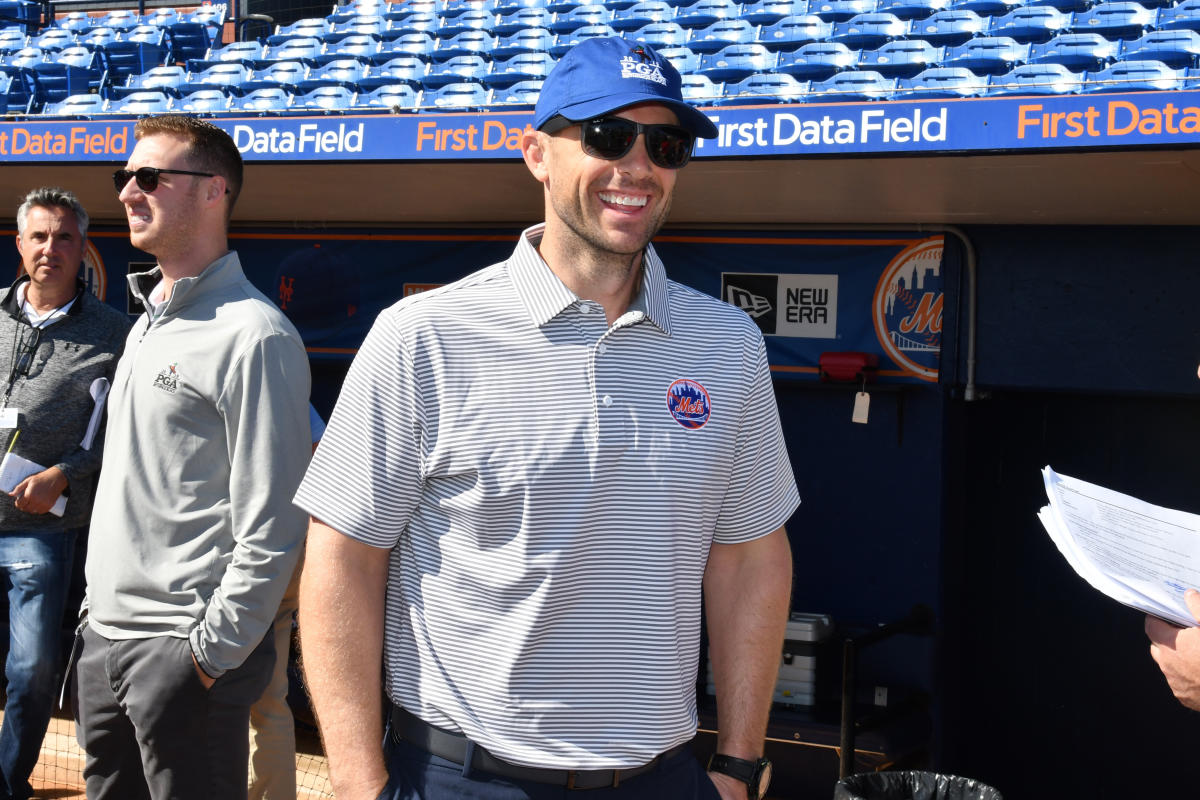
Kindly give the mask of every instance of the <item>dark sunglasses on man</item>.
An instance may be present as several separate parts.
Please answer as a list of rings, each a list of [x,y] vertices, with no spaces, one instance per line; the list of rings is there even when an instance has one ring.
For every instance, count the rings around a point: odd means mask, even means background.
[[[612,116],[597,118],[582,122],[574,122],[560,115],[549,119],[540,130],[550,134],[578,125],[581,129],[581,145],[586,154],[604,160],[617,160],[629,153],[640,134],[644,134],[648,156],[655,165],[668,169],[680,169],[689,162],[695,138],[691,132],[681,126],[668,124],[643,124],[625,118]]]
[[[205,177],[215,177],[215,174],[202,172],[156,168],[152,167],[143,167],[136,170],[121,169],[114,172],[113,177],[115,187],[118,193],[124,190],[131,179],[136,180],[136,184],[143,193],[150,193],[156,190],[159,184],[159,174],[175,174]],[[226,194],[230,193],[227,188]]]

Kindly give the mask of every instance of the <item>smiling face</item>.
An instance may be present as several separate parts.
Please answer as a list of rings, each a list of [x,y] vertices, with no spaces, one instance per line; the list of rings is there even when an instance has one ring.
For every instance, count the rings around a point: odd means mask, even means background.
[[[17,234],[16,242],[24,270],[38,293],[49,299],[65,298],[73,295],[85,245],[75,215],[70,209],[56,206],[32,206],[26,216],[24,232]]]
[[[161,261],[184,256],[195,247],[200,229],[197,223],[201,194],[213,178],[174,174],[159,174],[158,186],[151,193],[143,192],[132,178],[120,192],[119,199],[125,205],[130,231],[130,241],[137,248],[154,255]],[[185,138],[171,134],[160,133],[146,136],[137,142],[126,167],[131,170],[149,166],[164,169],[199,171],[188,160],[189,143]]]
[[[628,257],[640,253],[663,225],[668,215],[677,171],[659,167],[649,160],[644,135],[640,135],[628,154],[616,160],[609,161],[587,155],[580,144],[580,126],[573,126],[546,138],[544,175],[538,175],[546,185],[548,201],[547,236],[559,236],[570,251],[588,251],[593,257],[618,256]],[[619,116],[644,124],[679,124],[675,113],[663,105],[648,104],[622,110],[608,116]]]

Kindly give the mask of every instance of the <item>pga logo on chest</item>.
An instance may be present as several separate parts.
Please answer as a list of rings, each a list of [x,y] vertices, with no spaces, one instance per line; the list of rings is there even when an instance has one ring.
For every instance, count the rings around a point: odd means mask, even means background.
[[[153,382],[154,387],[172,394],[176,393],[178,389],[179,375],[177,368],[177,363],[173,363],[159,371]]]

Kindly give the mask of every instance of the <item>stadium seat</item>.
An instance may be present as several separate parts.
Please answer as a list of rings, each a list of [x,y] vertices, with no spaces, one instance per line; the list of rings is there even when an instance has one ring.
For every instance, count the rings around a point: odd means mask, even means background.
[[[518,83],[545,79],[556,62],[548,53],[523,53],[506,60],[493,62],[491,71],[483,77],[483,82],[489,87],[495,89],[503,89]]]
[[[1060,35],[1045,43],[1032,45],[1028,61],[1032,63],[1054,63],[1061,64],[1076,72],[1101,70],[1116,59],[1119,52],[1119,43],[1107,40],[1098,33],[1069,33]]]
[[[361,81],[365,79],[369,69],[365,63],[353,58],[345,58],[328,62],[316,67],[310,68],[303,78],[297,85],[297,92],[302,93],[308,93],[317,88],[331,86],[341,86],[356,92]]]
[[[1101,71],[1087,73],[1082,89],[1083,93],[1133,92],[1141,91],[1174,90],[1183,88],[1187,71],[1174,69],[1159,61],[1144,60],[1119,62]]]
[[[170,109],[170,98],[166,92],[154,90],[146,90],[133,93],[110,101],[106,110],[110,113],[145,115],[158,114],[164,113]]]
[[[9,105],[8,99],[11,87],[14,79],[6,73],[0,67],[0,113],[7,114]]]
[[[881,100],[892,99],[896,86],[896,80],[885,77],[876,71],[866,70],[849,70],[836,74],[825,81],[810,83],[808,101],[813,102],[835,102]]]
[[[481,83],[466,82],[462,83],[452,83],[436,90],[427,90],[422,94],[421,107],[425,109],[438,110],[448,110],[477,111],[482,110],[488,105],[488,91]]]
[[[690,3],[678,6],[674,20],[677,24],[686,29],[692,29],[703,28],[723,20],[734,19],[739,19],[741,6],[733,0],[694,0]]]
[[[356,97],[355,109],[386,109],[394,112],[415,110],[418,104],[419,92],[407,84],[394,84],[381,86],[366,93],[361,93]]]
[[[293,93],[283,86],[257,88],[244,95],[232,98],[229,108],[230,111],[257,112],[263,114],[270,112],[284,112],[290,108],[293,100]]]
[[[861,14],[876,13],[878,4],[876,0],[811,0],[808,13],[814,15],[827,22],[846,22]]]
[[[1074,93],[1080,90],[1082,78],[1061,64],[1026,64],[1016,67],[1004,75],[990,77],[987,95],[992,96],[1033,95],[1058,95]]]
[[[3,103],[6,113],[16,113],[27,114],[36,111],[38,100],[37,89],[32,69],[28,67],[15,67],[7,65],[0,65],[0,93],[4,98]]]
[[[683,99],[694,105],[709,105],[720,99],[723,95],[723,83],[715,82],[706,76],[694,74],[682,76],[682,84],[681,88]]]
[[[549,51],[554,57],[559,58],[577,44],[588,39],[616,36],[616,32],[608,24],[587,26],[578,29],[569,34],[560,34],[555,36],[554,43],[550,46]]]
[[[1185,29],[1153,31],[1138,39],[1122,42],[1118,58],[1123,61],[1138,60],[1156,60],[1176,69],[1195,67],[1200,63],[1200,33]]]
[[[648,24],[634,31],[628,31],[623,34],[626,39],[635,42],[649,45],[657,50],[664,48],[682,46],[688,41],[689,33],[675,22],[669,21]]]
[[[355,91],[345,86],[320,86],[305,93],[295,95],[291,109],[319,110],[329,113],[344,113],[352,109],[355,99]]]
[[[775,72],[790,75],[800,81],[823,81],[842,71],[853,68],[857,62],[859,52],[850,50],[846,45],[832,42],[814,42],[802,46],[794,52],[782,54]]]
[[[607,24],[613,12],[599,4],[579,6],[569,11],[555,14],[549,26],[550,31],[557,34],[569,33],[581,27],[588,26]]]
[[[53,103],[44,107],[41,113],[47,116],[77,116],[82,117],[103,113],[105,101],[100,95],[88,93],[70,96],[58,102]]]
[[[923,20],[914,20],[909,23],[908,33],[911,38],[919,38],[937,46],[958,46],[979,35],[988,29],[988,20],[973,11],[965,10],[942,10]]]
[[[186,93],[173,103],[172,110],[193,113],[214,113],[226,110],[230,104],[230,95],[223,90],[215,89],[201,89]]]
[[[427,61],[432,60],[432,54],[436,47],[436,40],[426,33],[409,33],[390,40],[386,39],[381,43],[380,50],[376,53],[374,61],[380,63],[394,57],[405,55],[413,55]]]
[[[1095,6],[1085,11],[1072,13],[1068,28],[1075,33],[1095,32],[1111,39],[1136,39],[1144,35],[1153,27],[1157,13],[1136,2],[1107,2]]]
[[[77,36],[77,42],[82,45],[87,46],[94,49],[103,47],[112,42],[117,40],[118,34],[116,29],[102,26],[97,26],[91,28],[84,33]]]
[[[364,64],[376,62],[379,58],[384,43],[372,35],[364,34],[354,34],[335,42],[327,43],[323,46],[321,54],[312,60],[319,66],[334,61],[350,58],[355,59]]]
[[[802,102],[808,97],[809,83],[799,81],[790,75],[773,73],[759,73],[735,84],[725,84],[723,97],[712,104],[721,106],[733,105],[776,104]]]
[[[966,68],[957,67],[934,67],[923,71],[913,77],[899,79],[895,99],[929,100],[940,99],[955,99],[977,97],[984,95],[988,87],[987,77],[976,75]]]
[[[619,32],[636,30],[645,26],[657,23],[672,21],[677,9],[663,0],[644,0],[624,9],[612,11],[611,26]]]
[[[259,89],[283,87],[290,93],[294,93],[299,85],[306,78],[310,65],[300,61],[274,62],[254,71],[242,84],[234,87],[235,92],[240,95],[251,93]]]
[[[437,30],[437,38],[442,39],[447,39],[466,32],[479,31],[492,32],[495,19],[495,15],[481,10],[472,10],[452,17],[440,17],[441,21]]]
[[[924,19],[939,11],[945,10],[949,5],[949,0],[880,0],[875,11],[891,13],[903,20],[913,20]]]
[[[252,67],[256,62],[264,61],[265,51],[265,45],[256,41],[241,41],[229,43],[220,48],[211,48],[202,59],[194,59],[187,62],[188,69],[192,72],[197,72],[219,63],[242,63]]]
[[[490,60],[493,47],[496,43],[496,38],[486,31],[482,30],[468,30],[448,39],[439,39],[432,56],[434,62],[443,62],[459,56],[472,55],[478,55]]]
[[[30,44],[48,52],[57,52],[76,44],[74,33],[61,28],[49,28],[31,40]]]
[[[666,59],[683,75],[691,74],[700,66],[701,56],[685,46],[656,48],[659,55]]]
[[[369,66],[364,76],[359,81],[360,91],[371,91],[382,86],[403,83],[407,83],[417,90],[421,87],[421,82],[429,66],[427,62],[415,56],[407,55],[394,58],[382,64]]]
[[[288,25],[277,26],[275,33],[267,37],[266,44],[271,47],[276,47],[291,39],[320,39],[332,29],[331,23],[323,18],[304,18]]]
[[[908,29],[908,24],[891,14],[875,12],[858,15],[846,22],[836,22],[828,40],[845,44],[852,49],[861,49],[878,48],[887,42],[904,36]],[[925,25],[927,21],[923,21],[920,25]]]
[[[265,50],[262,60],[255,63],[255,68],[262,68],[272,63],[284,61],[301,61],[310,66],[315,65],[324,53],[324,46],[321,40],[309,37],[286,40],[274,47],[268,46]]]
[[[1026,6],[1001,16],[991,18],[987,31],[989,36],[997,36],[1010,37],[1021,43],[1041,43],[1049,40],[1059,33],[1067,29],[1071,16],[1050,6]]]
[[[390,21],[389,27],[383,38],[387,39],[412,33],[423,33],[434,36],[440,24],[439,18],[431,12],[418,12],[410,15],[398,21]]]
[[[501,60],[525,53],[547,53],[553,42],[553,35],[545,28],[527,28],[512,33],[506,36],[497,37],[496,43],[492,47],[492,57],[496,60]]]
[[[1048,6],[1067,13],[1086,10],[1094,4],[1093,0],[1026,0],[1025,7]]]
[[[638,0],[603,0],[603,5],[607,8],[614,11],[623,9],[635,4]]]
[[[960,46],[946,49],[941,62],[943,66],[968,68],[979,75],[999,75],[1007,72],[1016,66],[1028,62],[1031,45],[1020,43],[1010,37],[978,37]]]
[[[773,24],[762,26],[755,41],[772,50],[786,52],[793,51],[805,44],[827,40],[832,33],[834,23],[828,23],[813,15],[787,17]]]
[[[221,89],[233,94],[234,89],[249,80],[252,73],[251,69],[246,65],[238,62],[229,62],[214,65],[198,72],[190,72],[184,85],[179,88],[182,93],[188,93],[205,89]]]
[[[28,37],[24,29],[15,27],[7,27],[0,30],[0,55],[6,54],[17,51],[25,47],[28,41]]]
[[[592,4],[587,0],[544,0],[544,7],[553,14],[562,14],[567,13],[579,7]]]
[[[130,75],[123,86],[113,87],[111,94],[113,98],[124,98],[136,92],[150,90],[163,92],[172,97],[178,97],[181,92],[181,87],[187,82],[188,76],[184,67],[176,65],[163,65],[154,67],[140,74]]]
[[[753,43],[757,37],[758,29],[746,21],[738,19],[730,19],[717,22],[703,28],[692,30],[686,43],[692,50],[702,54],[716,52],[728,45]]]
[[[1200,0],[1185,0],[1172,7],[1162,9],[1158,12],[1157,27],[1160,30],[1186,29],[1200,31]]]
[[[91,92],[100,93],[104,72],[102,61],[98,53],[80,45],[76,45],[58,52],[52,60],[39,63],[33,66],[40,88],[45,94],[43,98],[59,101],[73,95]]]
[[[323,42],[328,44],[338,42],[350,36],[357,35],[367,35],[382,39],[385,32],[391,30],[391,23],[380,15],[364,15],[339,23],[333,24],[330,29],[320,37]]]
[[[877,49],[859,51],[856,69],[875,70],[888,77],[911,78],[940,61],[944,50],[920,39],[916,40],[897,40],[886,43]]]
[[[491,31],[498,36],[509,36],[528,29],[544,29],[548,31],[553,15],[544,8],[536,7],[532,8],[519,8],[502,15],[498,15]]]
[[[326,18],[332,23],[345,22],[356,17],[364,15],[384,15],[395,6],[406,7],[413,5],[407,2],[392,4],[379,0],[353,0],[344,4],[335,4],[332,11]],[[432,10],[432,2],[429,9]]]
[[[802,16],[809,13],[809,0],[755,0],[742,5],[739,17],[753,25],[769,25],[789,16]]]
[[[1014,9],[1025,5],[1024,0],[951,0],[948,10],[964,10],[971,11],[981,16],[988,17],[1006,14]]]
[[[3,59],[3,65],[10,67],[31,67],[46,60],[47,54],[37,47],[27,46],[6,55]]]
[[[87,31],[93,24],[93,19],[90,14],[84,11],[71,11],[64,16],[59,18],[58,23],[58,27],[76,34]]]
[[[503,16],[523,8],[533,8],[546,9],[546,0],[496,0],[493,10],[500,16]]]
[[[696,75],[706,77],[714,83],[735,82],[743,80],[755,73],[772,71],[779,60],[779,54],[771,51],[761,44],[745,44],[729,45],[716,53],[703,55]]]
[[[94,21],[93,28],[109,28],[115,31],[127,31],[137,26],[141,21],[139,15],[130,10],[122,9],[114,9]]]
[[[151,11],[147,11],[141,20],[142,24],[149,24],[161,27],[167,27],[180,21],[180,17],[179,13],[175,8],[167,7],[161,7]]]
[[[490,105],[496,110],[532,110],[536,104],[542,86],[543,80],[525,80],[507,87],[493,90]]]
[[[489,62],[479,55],[466,55],[455,57],[444,62],[431,64],[429,69],[422,79],[422,85],[427,90],[438,89],[451,84],[459,84],[467,82],[474,82],[482,85],[484,77],[488,74],[490,67]]]

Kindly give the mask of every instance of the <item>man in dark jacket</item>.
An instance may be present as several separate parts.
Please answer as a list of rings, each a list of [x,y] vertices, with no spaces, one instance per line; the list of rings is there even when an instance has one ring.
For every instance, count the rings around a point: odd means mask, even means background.
[[[129,326],[126,316],[86,291],[79,275],[85,249],[88,215],[72,193],[45,187],[30,192],[18,210],[16,243],[24,270],[0,303],[0,349],[2,392],[0,430],[7,453],[0,476],[0,570],[9,601],[10,644],[6,662],[7,698],[0,734],[0,798],[29,798],[29,779],[46,732],[56,688],[60,634],[77,530],[87,524],[102,450],[100,417],[104,398]]]

